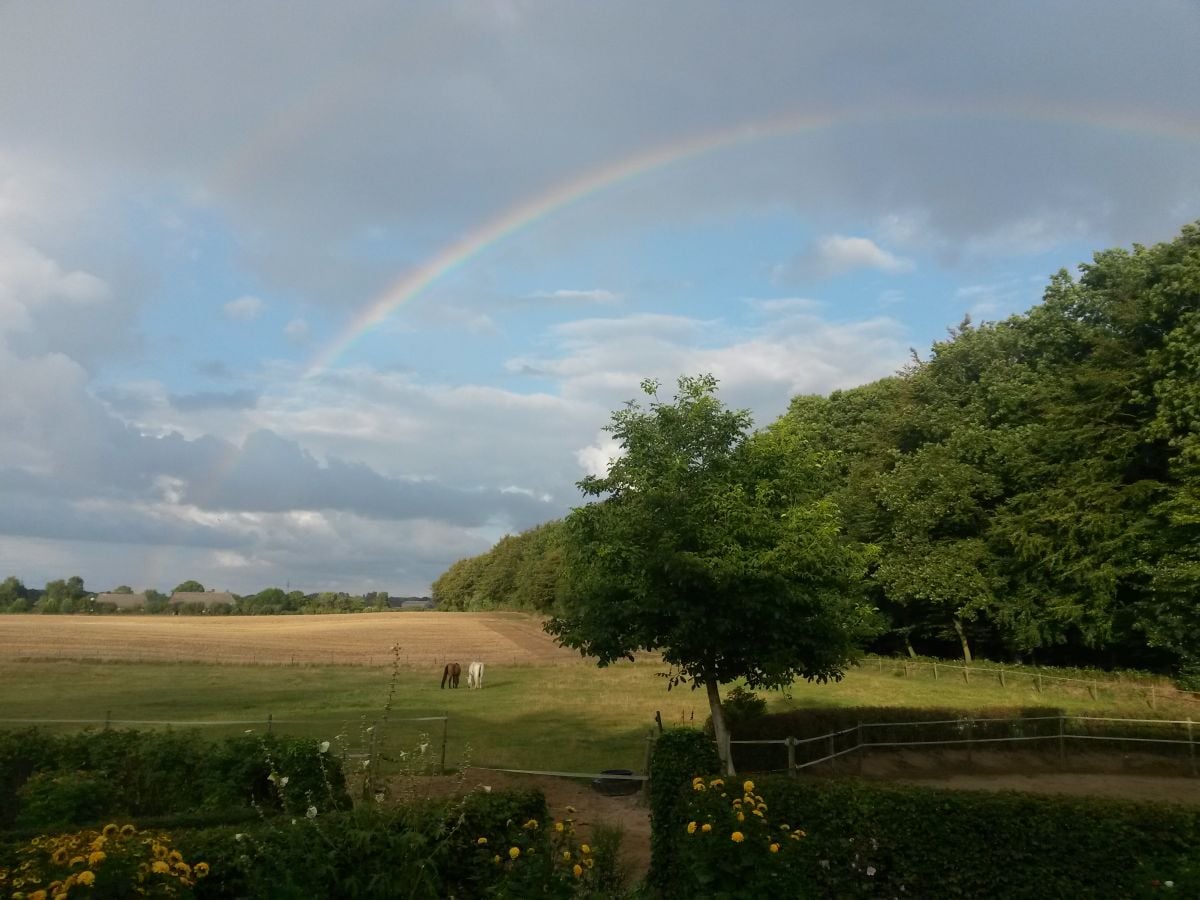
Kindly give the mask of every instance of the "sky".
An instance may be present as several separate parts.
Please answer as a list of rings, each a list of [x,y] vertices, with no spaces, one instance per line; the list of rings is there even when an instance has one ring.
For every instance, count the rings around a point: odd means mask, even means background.
[[[1200,12],[1194,0],[868,3],[736,2],[303,2],[187,3],[0,0],[0,571],[33,586],[78,573],[93,591],[124,584],[167,590],[185,579],[242,593],[269,587],[424,594],[448,564],[581,503],[576,481],[603,468],[614,449],[601,428],[644,379],[713,372],[724,400],[768,425],[797,393],[827,393],[890,375],[968,315],[986,322],[1030,309],[1056,270],[1076,271],[1099,249],[1168,240],[1200,215]]]

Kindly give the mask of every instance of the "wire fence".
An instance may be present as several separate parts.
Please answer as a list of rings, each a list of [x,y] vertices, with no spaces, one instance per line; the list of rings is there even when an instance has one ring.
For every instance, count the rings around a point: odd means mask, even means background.
[[[1190,719],[1178,720],[1120,718],[1074,715],[1050,715],[1006,718],[963,718],[919,721],[867,722],[812,737],[731,741],[737,768],[749,771],[784,771],[794,773],[853,754],[864,754],[874,749],[935,748],[967,750],[969,760],[972,750],[1024,744],[1034,748],[1051,748],[1064,763],[1070,746],[1080,741],[1101,741],[1127,748],[1131,746],[1185,760],[1192,775],[1197,775],[1196,730],[1200,723]]]
[[[926,674],[936,681],[945,678],[961,678],[965,684],[971,684],[973,679],[992,679],[1002,687],[1023,684],[1040,694],[1049,686],[1078,687],[1087,691],[1093,700],[1098,699],[1101,691],[1117,697],[1138,696],[1154,710],[1160,701],[1200,702],[1200,691],[1185,690],[1168,681],[1143,680],[1086,678],[1053,674],[1040,669],[1016,665],[1011,666],[999,665],[991,666],[968,663],[953,663],[936,660],[879,657],[865,659],[862,665],[866,668],[876,667],[880,675],[889,670],[898,676],[913,677]]]

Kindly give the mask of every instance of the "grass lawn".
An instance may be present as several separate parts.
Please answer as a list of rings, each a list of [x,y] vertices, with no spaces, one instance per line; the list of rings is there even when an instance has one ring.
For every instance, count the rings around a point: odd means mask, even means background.
[[[483,691],[457,690],[440,690],[436,672],[399,671],[386,738],[388,748],[413,748],[424,730],[440,751],[442,722],[410,723],[397,720],[410,716],[449,715],[447,764],[464,762],[495,767],[582,771],[619,767],[641,770],[656,709],[666,724],[702,724],[708,714],[704,694],[683,688],[667,692],[662,666],[651,662],[625,663],[602,670],[581,662],[556,666],[490,667]],[[81,662],[0,662],[0,719],[86,719],[253,722],[257,724],[205,727],[214,735],[264,728],[269,714],[278,729],[332,740],[341,733],[352,751],[365,747],[364,727],[381,716],[389,689],[389,672],[384,668]],[[1160,699],[1152,710],[1142,690],[1131,686],[1101,690],[1094,700],[1082,686],[1062,687],[1048,684],[1040,695],[1028,679],[1009,677],[1005,688],[995,678],[975,675],[967,685],[958,673],[934,680],[928,672],[908,677],[889,663],[881,673],[872,661],[833,685],[795,684],[789,696],[769,693],[771,711],[808,706],[877,706],[952,707],[970,710],[1054,705],[1070,712],[1145,718],[1200,718],[1200,704]],[[0,728],[21,727],[0,721]]]

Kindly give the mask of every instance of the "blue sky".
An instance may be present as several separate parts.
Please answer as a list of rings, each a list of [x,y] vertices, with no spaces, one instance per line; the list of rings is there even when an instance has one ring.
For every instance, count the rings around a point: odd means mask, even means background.
[[[1101,248],[1168,239],[1200,214],[1200,11],[1190,3],[1037,2],[985,7],[950,2],[813,4],[456,2],[340,5],[263,1],[227,6],[13,2],[0,6],[0,446],[0,572],[35,584],[77,573],[95,590],[121,584],[166,589],[187,578],[241,592],[272,585],[421,594],[450,561],[484,550],[499,536],[560,515],[580,499],[573,483],[609,458],[602,425],[644,378],[713,371],[727,400],[768,423],[794,395],[859,385],[892,372],[963,318],[998,319],[1035,305],[1051,272],[1075,268]],[[574,197],[457,262],[319,369],[310,366],[391,286],[473,233],[510,220],[555,190]],[[639,159],[708,141],[711,149],[639,169]],[[609,169],[624,175],[577,197],[568,188]],[[709,140],[748,126],[762,127],[759,140]],[[789,132],[777,123],[807,116],[831,124]]]

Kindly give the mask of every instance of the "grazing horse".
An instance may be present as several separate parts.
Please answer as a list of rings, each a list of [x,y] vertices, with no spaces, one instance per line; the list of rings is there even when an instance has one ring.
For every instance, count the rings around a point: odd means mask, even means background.
[[[468,688],[482,689],[483,684],[484,664],[478,661],[474,661],[469,665],[467,678]]]
[[[449,680],[450,688],[458,688],[461,671],[460,663],[454,662],[446,664],[441,681],[441,686],[444,690]]]

